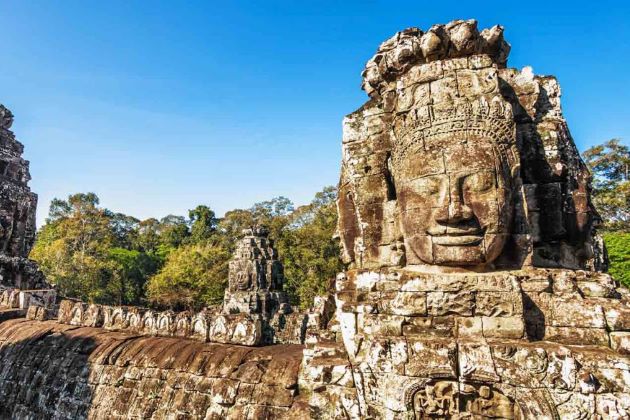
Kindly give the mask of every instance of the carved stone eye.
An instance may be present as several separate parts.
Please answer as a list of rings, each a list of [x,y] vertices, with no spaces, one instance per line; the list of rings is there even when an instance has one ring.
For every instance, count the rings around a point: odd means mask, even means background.
[[[445,180],[445,178],[441,176],[429,176],[427,177],[420,178],[412,182],[412,187],[415,192],[422,195],[433,195],[437,194],[442,190],[442,186]]]
[[[493,174],[489,171],[482,171],[474,173],[468,176],[464,179],[464,191],[481,192],[485,192],[490,190],[495,187],[495,179]]]

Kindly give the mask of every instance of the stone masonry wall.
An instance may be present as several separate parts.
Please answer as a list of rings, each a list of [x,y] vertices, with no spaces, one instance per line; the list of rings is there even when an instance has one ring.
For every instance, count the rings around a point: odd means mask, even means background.
[[[622,419],[630,415],[630,308],[627,291],[615,288],[616,284],[607,274],[551,269],[488,273],[428,274],[397,270],[381,271],[351,270],[339,276],[336,283],[338,333],[334,340],[324,337],[307,342],[300,379],[300,392],[308,397],[315,418],[376,418],[399,419],[434,417],[451,418],[464,413],[482,418],[541,418],[546,419],[583,418]]]
[[[0,419],[62,418],[92,418],[97,419],[142,418],[259,419],[280,417],[292,404],[297,391],[298,370],[302,355],[302,347],[292,345],[257,348],[208,344],[178,338],[144,337],[94,328],[72,326],[50,321],[45,322],[17,319],[0,323]]]

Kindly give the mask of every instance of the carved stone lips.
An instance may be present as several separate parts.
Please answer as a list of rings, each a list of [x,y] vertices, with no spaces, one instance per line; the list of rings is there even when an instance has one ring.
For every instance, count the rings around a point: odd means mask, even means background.
[[[461,232],[446,234],[445,235],[433,236],[432,239],[434,244],[445,246],[471,246],[478,245],[483,239],[483,231],[477,230],[471,231],[469,230],[465,232]]]

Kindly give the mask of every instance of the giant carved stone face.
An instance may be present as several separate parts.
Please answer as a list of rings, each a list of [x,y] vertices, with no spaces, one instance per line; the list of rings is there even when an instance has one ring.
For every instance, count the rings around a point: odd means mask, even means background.
[[[484,266],[496,259],[501,252],[508,236],[513,212],[512,195],[513,179],[507,161],[491,139],[465,133],[460,133],[435,141],[421,150],[408,154],[396,164],[395,183],[401,219],[401,225],[406,245],[408,263],[456,266]]]

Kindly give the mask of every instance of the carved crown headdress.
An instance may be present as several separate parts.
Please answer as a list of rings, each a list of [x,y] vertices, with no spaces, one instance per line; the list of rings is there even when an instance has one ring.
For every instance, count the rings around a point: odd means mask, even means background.
[[[457,20],[445,25],[434,25],[425,33],[419,28],[409,28],[398,33],[381,44],[376,54],[368,61],[362,74],[363,81],[362,88],[372,97],[378,97],[389,88],[390,84],[415,65],[437,61],[480,54],[486,55],[500,68],[505,67],[510,49],[510,45],[503,39],[503,27],[497,25],[479,32],[476,20]]]
[[[488,99],[482,96],[474,100],[464,99],[452,104],[430,104],[413,109],[405,115],[398,116],[394,129],[394,140],[392,157],[395,165],[407,156],[431,147],[436,143],[442,143],[455,135],[459,136],[463,135],[477,138],[482,137],[490,139],[500,151],[507,152],[510,165],[518,163],[518,156],[515,152],[515,123],[510,104],[497,95]]]
[[[384,108],[394,109],[392,125],[394,132],[392,158],[395,166],[407,154],[430,148],[432,143],[436,147],[444,146],[449,140],[466,139],[489,139],[503,154],[507,153],[510,165],[519,163],[515,147],[516,139],[514,118],[511,106],[501,95],[496,70],[505,66],[510,47],[503,37],[503,27],[497,26],[478,32],[476,20],[457,20],[445,25],[435,25],[425,32],[417,28],[411,28],[400,32],[382,44],[373,58],[369,60],[363,73],[363,87],[370,96],[382,102]]]

